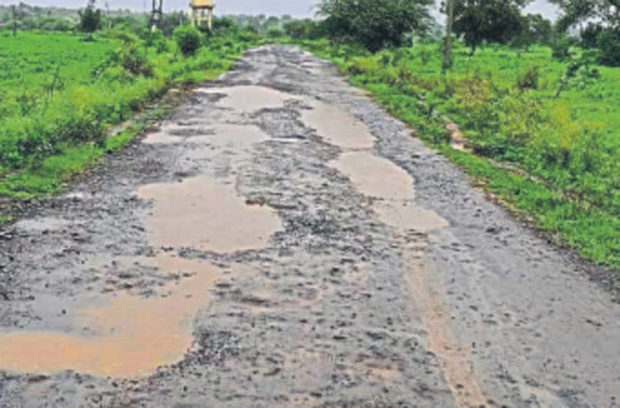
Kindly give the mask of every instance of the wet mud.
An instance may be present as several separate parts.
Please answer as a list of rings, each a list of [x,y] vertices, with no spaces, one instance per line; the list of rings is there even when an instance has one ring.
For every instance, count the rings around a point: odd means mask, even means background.
[[[294,47],[266,46],[247,52],[230,73],[200,88],[165,121],[97,169],[65,195],[34,205],[22,220],[0,232],[0,407],[314,407],[321,408],[430,407],[618,408],[620,311],[610,292],[590,278],[596,270],[542,240],[472,188],[460,172],[413,137],[410,131],[345,81],[330,64]]]

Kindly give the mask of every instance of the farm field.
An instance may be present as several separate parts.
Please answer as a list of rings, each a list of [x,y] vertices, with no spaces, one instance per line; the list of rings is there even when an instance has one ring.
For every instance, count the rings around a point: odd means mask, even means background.
[[[123,32],[109,32],[87,37],[80,34],[40,32],[19,32],[15,38],[7,31],[0,34],[0,195],[11,198],[27,198],[56,191],[67,176],[79,170],[85,162],[91,162],[119,141],[105,139],[109,127],[129,118],[159,97],[172,86],[195,83],[219,75],[242,50],[256,41],[256,37],[245,35],[234,37],[227,34],[214,35],[195,55],[185,57],[178,51],[176,43],[172,39],[161,36],[143,39]]]
[[[514,210],[551,234],[556,241],[574,247],[585,257],[609,265],[620,266],[620,107],[620,70],[589,64],[577,51],[572,60],[562,61],[551,58],[551,48],[541,46],[519,51],[503,46],[486,47],[471,57],[464,45],[457,45],[454,54],[454,67],[446,74],[442,73],[439,43],[422,44],[372,55],[351,46],[330,46],[325,40],[301,42],[309,49],[330,59],[358,85],[365,88],[392,113],[412,126],[417,133],[467,169],[469,173],[485,182],[487,189],[497,194]],[[463,133],[471,151],[462,153],[449,147],[449,133],[446,129],[446,121],[454,121]],[[567,79],[566,71],[571,64],[579,64],[579,74]]]

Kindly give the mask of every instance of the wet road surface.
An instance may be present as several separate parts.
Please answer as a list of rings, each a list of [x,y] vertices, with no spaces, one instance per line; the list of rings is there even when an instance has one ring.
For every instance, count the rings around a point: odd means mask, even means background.
[[[235,69],[216,82],[195,90],[191,98],[166,121],[124,151],[112,157],[72,191],[38,207],[31,214],[0,233],[0,407],[412,407],[620,407],[620,308],[610,292],[588,278],[587,267],[548,245],[471,187],[458,170],[417,141],[407,130],[339,76],[330,64],[292,47],[263,47],[247,53]]]

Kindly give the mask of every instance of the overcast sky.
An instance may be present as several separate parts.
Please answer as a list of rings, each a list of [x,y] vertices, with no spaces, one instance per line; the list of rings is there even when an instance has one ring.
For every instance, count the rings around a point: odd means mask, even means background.
[[[304,16],[311,16],[314,14],[313,9],[314,0],[216,0],[217,5],[216,10],[216,14],[256,14],[277,15],[288,14],[299,17]],[[150,8],[151,0],[107,0],[111,9],[124,8],[140,11],[146,8]],[[57,6],[73,8],[83,7],[87,0],[21,0],[28,4],[47,6]],[[541,13],[549,18],[553,18],[556,14],[554,8],[548,4],[545,0],[535,0],[528,8],[529,12]],[[186,8],[190,0],[164,0],[164,5],[166,10]],[[19,0],[0,0],[1,5],[17,4]],[[97,0],[97,3],[102,6],[106,0]]]

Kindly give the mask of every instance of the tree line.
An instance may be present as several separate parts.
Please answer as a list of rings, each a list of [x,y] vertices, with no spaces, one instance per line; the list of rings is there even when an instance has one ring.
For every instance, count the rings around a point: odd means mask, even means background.
[[[533,44],[544,44],[554,48],[554,56],[561,58],[568,56],[570,45],[578,45],[585,49],[595,50],[598,54],[598,63],[620,67],[620,0],[549,0],[561,10],[561,17],[554,23],[538,14],[525,14],[525,8],[533,0],[444,0],[441,4],[441,12],[445,14],[444,43],[444,66],[449,67],[451,62],[450,51],[453,38],[461,39],[470,49],[473,56],[477,48],[489,43],[507,44],[519,48],[526,48]],[[284,25],[287,34],[295,38],[313,38],[326,37],[335,42],[357,43],[372,52],[391,47],[398,47],[417,38],[423,40],[434,35],[437,23],[431,16],[430,10],[434,0],[322,0],[318,7],[319,20],[305,20],[290,22]]]

